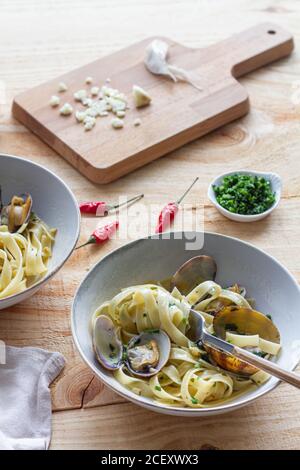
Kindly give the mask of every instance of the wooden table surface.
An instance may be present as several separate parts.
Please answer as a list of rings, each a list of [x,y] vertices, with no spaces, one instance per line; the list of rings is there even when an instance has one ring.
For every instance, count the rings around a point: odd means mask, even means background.
[[[299,141],[300,97],[300,2],[296,0],[162,0],[63,0],[59,2],[32,0],[1,0],[0,11],[0,152],[24,156],[47,167],[60,175],[71,188],[78,200],[93,198],[116,200],[120,195],[132,196],[143,191],[147,196],[144,202],[162,205],[180,193],[197,173],[200,177],[196,204],[204,209],[205,230],[231,235],[253,243],[278,259],[300,280],[300,206],[300,145]],[[11,103],[15,94],[150,35],[164,35],[192,47],[206,46],[262,21],[274,21],[287,28],[294,34],[296,49],[292,56],[251,74],[241,80],[250,94],[251,111],[248,116],[178,150],[107,186],[98,186],[89,182],[46,145],[11,117]],[[52,449],[199,449],[211,446],[223,449],[300,449],[300,423],[299,392],[287,385],[280,385],[276,390],[247,407],[229,414],[207,418],[189,419],[154,414],[127,402],[104,387],[81,360],[74,346],[70,330],[70,307],[75,290],[88,269],[111,250],[122,244],[124,240],[111,242],[99,249],[92,247],[74,253],[60,272],[31,299],[12,308],[0,312],[0,337],[9,344],[21,346],[32,345],[62,352],[68,361],[65,370],[52,386],[53,410]],[[223,218],[207,200],[206,191],[210,180],[217,174],[240,168],[276,171],[282,176],[284,186],[281,204],[271,217],[258,223],[238,224]],[[81,237],[86,238],[95,225],[94,219],[83,219]]]

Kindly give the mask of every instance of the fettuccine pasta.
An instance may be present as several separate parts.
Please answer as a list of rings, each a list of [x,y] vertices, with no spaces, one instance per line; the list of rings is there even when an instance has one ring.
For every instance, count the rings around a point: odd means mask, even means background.
[[[35,283],[46,274],[48,261],[52,254],[52,247],[54,242],[56,231],[55,229],[49,229],[45,223],[36,217],[32,217],[29,222],[21,233],[17,232],[11,233],[6,225],[0,225],[0,299],[19,293]]]
[[[171,293],[160,285],[149,284],[130,287],[123,290],[109,301],[102,304],[93,314],[91,325],[93,330],[97,318],[102,315],[110,318],[118,331],[121,340],[124,345],[142,332],[160,329],[167,333],[171,341],[171,349],[167,363],[158,373],[148,378],[141,378],[129,372],[125,361],[114,373],[115,377],[122,385],[136,394],[148,397],[165,406],[202,408],[217,405],[251,389],[267,380],[269,376],[265,373],[259,372],[249,377],[239,377],[231,374],[211,363],[206,350],[197,346],[187,338],[186,333],[189,327],[189,313],[191,305],[204,316],[206,321],[208,330],[213,334],[213,315],[215,311],[225,305],[237,305],[242,307],[251,308],[249,302],[235,289],[224,289],[213,281],[204,281],[186,296],[182,296],[176,287]],[[268,353],[277,354],[279,345],[274,343],[261,341],[258,335],[252,336],[247,342],[247,337],[231,334],[228,339],[233,343],[235,338],[242,345],[260,347]]]

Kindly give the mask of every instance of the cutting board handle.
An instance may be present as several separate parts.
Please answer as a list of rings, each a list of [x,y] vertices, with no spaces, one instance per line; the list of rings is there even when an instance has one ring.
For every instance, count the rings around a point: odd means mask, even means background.
[[[271,23],[262,23],[233,36],[224,42],[226,53],[226,62],[228,62],[232,75],[237,78],[260,67],[290,54],[294,47],[293,36],[287,31],[275,24]]]

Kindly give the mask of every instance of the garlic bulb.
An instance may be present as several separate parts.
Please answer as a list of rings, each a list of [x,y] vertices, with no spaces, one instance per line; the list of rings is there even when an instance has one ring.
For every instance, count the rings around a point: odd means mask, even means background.
[[[144,61],[145,66],[150,72],[154,74],[168,76],[175,82],[179,80],[187,82],[199,90],[203,89],[197,85],[192,78],[192,73],[174,65],[169,64],[167,60],[169,46],[166,42],[157,39],[152,41],[146,49],[146,55]]]

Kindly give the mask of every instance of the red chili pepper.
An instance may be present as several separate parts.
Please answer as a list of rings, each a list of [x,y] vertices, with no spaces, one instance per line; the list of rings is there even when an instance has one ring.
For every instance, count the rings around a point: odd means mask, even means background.
[[[75,248],[78,249],[89,244],[101,244],[111,238],[111,237],[119,227],[119,221],[115,221],[111,223],[97,229],[93,232],[88,240],[83,244]]]
[[[166,205],[162,210],[159,215],[158,222],[155,231],[155,233],[162,233],[169,226],[170,226],[176,215],[179,210],[179,206],[182,201],[197,181],[199,178],[197,177],[189,187],[179,199],[175,202],[171,202]]]
[[[141,194],[130,199],[121,204],[111,205],[101,201],[90,201],[84,202],[79,204],[80,212],[86,214],[90,214],[102,217],[102,216],[106,216],[110,211],[118,208],[124,205],[127,205],[134,201],[138,201],[145,195]]]

